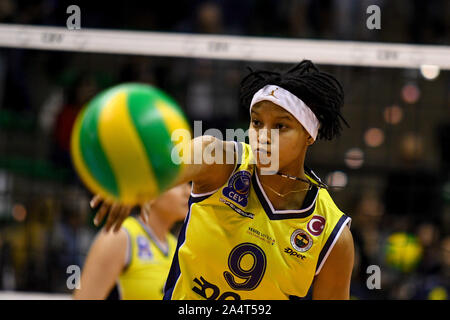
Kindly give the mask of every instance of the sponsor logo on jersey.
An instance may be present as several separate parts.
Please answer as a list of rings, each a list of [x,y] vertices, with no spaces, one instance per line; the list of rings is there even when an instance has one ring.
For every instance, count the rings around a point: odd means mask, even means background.
[[[326,221],[324,217],[316,215],[314,215],[307,225],[307,229],[310,234],[314,236],[318,236],[323,232],[325,224],[325,220]]]
[[[228,186],[223,189],[222,194],[227,198],[243,207],[246,207],[248,203],[248,199],[250,190],[251,178],[251,174],[246,170],[236,172],[228,181]]]
[[[219,201],[220,201],[228,206],[233,210],[239,214],[245,217],[253,219],[254,218],[254,214],[243,210],[238,207],[231,202],[221,197],[220,196]]]
[[[269,235],[262,232],[252,227],[248,227],[247,233],[267,243],[271,245],[274,245],[275,243],[275,239]]]
[[[302,260],[306,258],[307,257],[295,251],[288,247],[287,246],[284,250],[284,252],[290,255],[291,256],[297,257],[298,258]]]
[[[193,291],[203,298],[209,300],[241,300],[240,295],[234,292],[228,291],[223,292],[219,287],[211,282],[208,282],[204,277],[200,276],[200,279],[196,278],[193,279],[194,284],[191,291]]]
[[[150,244],[147,238],[143,236],[140,235],[136,237],[138,238],[137,239],[138,257],[143,260],[151,260],[153,257],[153,255],[150,248]]]
[[[304,252],[308,251],[311,247],[313,243],[313,241],[310,235],[305,231],[301,229],[296,229],[292,234],[290,239],[292,247],[296,250],[300,252]]]

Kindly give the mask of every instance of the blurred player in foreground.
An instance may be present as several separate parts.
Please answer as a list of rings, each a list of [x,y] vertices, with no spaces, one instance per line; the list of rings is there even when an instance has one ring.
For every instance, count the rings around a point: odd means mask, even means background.
[[[74,299],[108,299],[161,300],[163,296],[163,289],[176,247],[176,238],[169,232],[175,223],[184,219],[188,210],[187,206],[190,190],[190,185],[186,183],[178,186],[167,191],[150,204],[148,203],[142,206],[140,216],[129,216],[124,222],[118,232],[108,231],[104,229],[100,231],[91,247],[84,266],[81,279],[81,288],[74,291]]]
[[[253,71],[241,81],[241,104],[250,111],[249,143],[225,141],[209,136],[195,137],[182,153],[193,159],[200,150],[213,150],[224,159],[235,159],[230,163],[204,161],[200,163],[185,162],[186,168],[177,183],[193,182],[189,212],[179,236],[177,248],[165,288],[164,299],[236,299],[293,299],[307,297],[311,290],[313,299],[348,299],[354,256],[353,238],[349,229],[351,219],[337,208],[321,180],[305,164],[307,149],[318,139],[331,140],[341,134],[343,118],[340,111],[344,101],[344,93],[341,85],[332,75],[322,72],[311,61],[305,60],[285,72]],[[107,228],[116,227],[128,210],[124,205],[103,203],[96,218],[101,221],[108,213]],[[99,201],[93,201],[93,207],[99,206]]]

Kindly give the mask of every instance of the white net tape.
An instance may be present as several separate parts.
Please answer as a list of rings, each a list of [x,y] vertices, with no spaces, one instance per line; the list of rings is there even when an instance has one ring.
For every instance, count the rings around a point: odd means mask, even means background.
[[[423,65],[433,65],[445,70],[450,68],[450,46],[416,45],[342,41],[309,40],[215,35],[201,35],[178,33],[126,31],[90,29],[71,30],[61,27],[50,27],[10,24],[0,24],[0,47],[5,47],[52,50],[157,56],[199,58],[273,62],[288,63],[297,62],[303,59],[310,59],[319,64],[409,68],[419,68]]]

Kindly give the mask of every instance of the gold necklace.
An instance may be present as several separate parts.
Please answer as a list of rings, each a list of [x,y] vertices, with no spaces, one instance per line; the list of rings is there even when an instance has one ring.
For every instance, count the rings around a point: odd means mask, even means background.
[[[307,191],[311,190],[312,186],[311,183],[308,188],[299,190],[296,190],[290,191],[284,194],[282,194],[278,192],[269,186],[265,184],[261,181],[261,183],[262,185],[267,187],[268,188],[277,195],[284,198],[287,194],[297,192]]]

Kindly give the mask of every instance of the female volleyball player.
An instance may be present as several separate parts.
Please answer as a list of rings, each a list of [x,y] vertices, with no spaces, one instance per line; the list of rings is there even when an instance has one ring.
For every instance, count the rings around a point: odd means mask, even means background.
[[[164,299],[284,299],[307,296],[311,289],[313,299],[348,299],[354,255],[353,241],[349,228],[351,219],[339,210],[328,193],[326,187],[314,173],[304,166],[307,149],[318,139],[330,140],[340,134],[342,117],[340,112],[344,97],[342,87],[334,77],[319,70],[312,62],[304,60],[286,72],[253,71],[241,82],[241,103],[250,108],[250,144],[222,141],[209,136],[195,137],[189,145],[191,157],[207,147],[225,155],[230,152],[235,155],[235,163],[189,164],[177,183],[193,181],[188,215],[179,236],[177,248],[165,288]],[[128,211],[127,207],[115,204],[102,203],[96,218],[100,221],[109,213],[106,224],[108,228],[119,225]],[[101,199],[97,198],[92,204],[95,208]]]
[[[148,203],[142,207],[140,216],[128,216],[118,232],[108,232],[104,230],[100,231],[91,247],[83,269],[80,290],[75,290],[74,299],[129,299],[142,300],[146,299],[159,300],[163,298],[163,287],[167,277],[176,246],[176,239],[169,231],[176,222],[184,219],[188,210],[187,205],[190,191],[190,187],[187,183],[168,190],[152,203]]]

